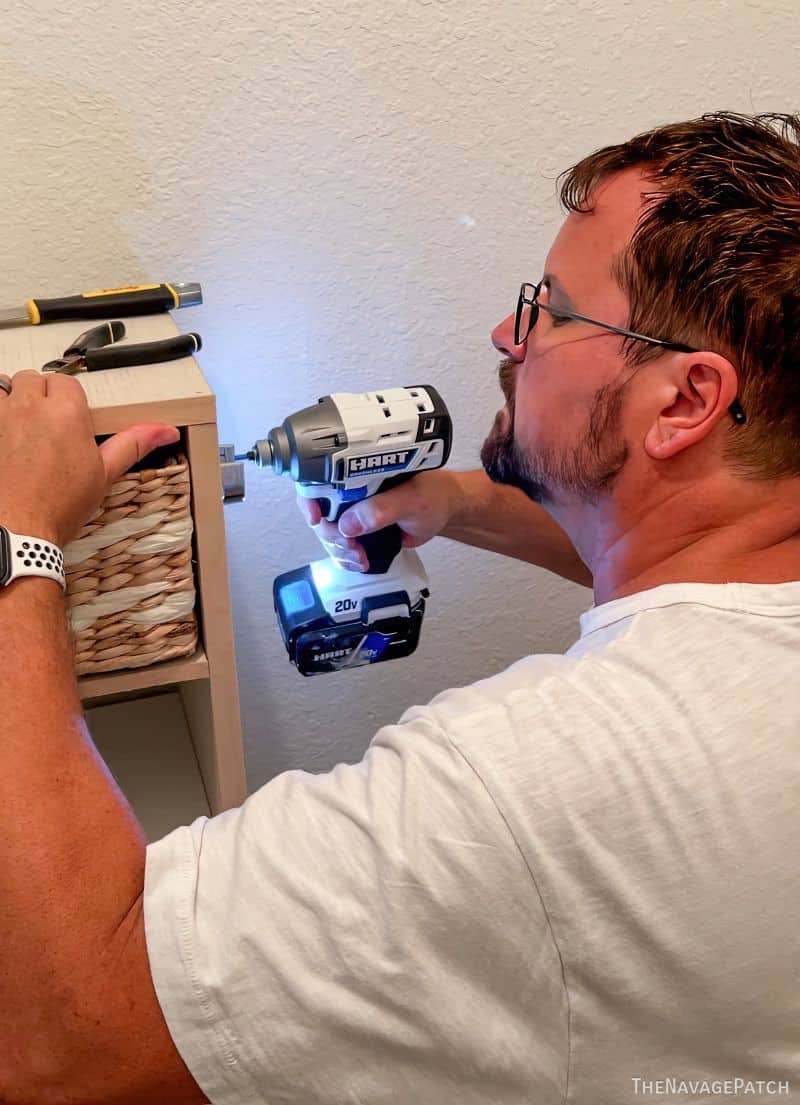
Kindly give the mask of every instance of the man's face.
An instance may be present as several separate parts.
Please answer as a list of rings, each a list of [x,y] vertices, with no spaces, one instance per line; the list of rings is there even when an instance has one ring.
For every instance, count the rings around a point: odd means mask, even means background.
[[[619,336],[577,320],[557,321],[543,309],[526,342],[515,346],[513,313],[492,332],[493,345],[506,356],[500,366],[500,381],[506,402],[481,450],[481,461],[492,480],[519,487],[533,500],[547,505],[568,494],[593,505],[601,493],[610,491],[630,455],[623,424],[631,372],[624,370]],[[612,325],[626,326],[628,304],[610,272],[612,258],[629,241],[641,210],[641,193],[649,189],[638,170],[627,170],[600,185],[593,198],[597,208],[593,215],[570,214],[556,237],[545,264],[545,271],[551,278],[541,292],[541,301],[556,308],[560,305]],[[526,277],[535,284],[540,275]]]

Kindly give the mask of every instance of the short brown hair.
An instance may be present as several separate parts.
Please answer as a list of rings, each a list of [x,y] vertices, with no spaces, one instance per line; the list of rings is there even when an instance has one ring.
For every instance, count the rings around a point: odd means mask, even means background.
[[[639,167],[658,190],[646,193],[645,209],[627,247],[615,257],[611,271],[631,304],[626,328],[659,338],[717,351],[732,361],[739,375],[739,399],[748,423],[731,427],[723,458],[743,479],[776,479],[800,476],[800,114],[764,113],[752,116],[717,111],[686,122],[665,125],[592,153],[559,176],[561,202],[568,211],[591,211],[591,193],[602,180],[624,169]],[[664,354],[658,347],[624,338],[622,345],[627,366],[640,366]]]

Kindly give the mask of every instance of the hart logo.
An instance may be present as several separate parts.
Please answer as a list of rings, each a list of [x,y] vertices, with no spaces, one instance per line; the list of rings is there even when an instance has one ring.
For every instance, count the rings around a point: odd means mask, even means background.
[[[407,468],[417,451],[416,449],[411,449],[350,458],[348,468],[348,475],[386,471]]]

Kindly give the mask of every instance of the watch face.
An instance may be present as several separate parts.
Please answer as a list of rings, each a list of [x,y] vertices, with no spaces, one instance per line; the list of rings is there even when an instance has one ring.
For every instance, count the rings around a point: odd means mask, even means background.
[[[12,569],[10,547],[10,541],[7,530],[0,525],[0,586],[4,586],[9,581]]]

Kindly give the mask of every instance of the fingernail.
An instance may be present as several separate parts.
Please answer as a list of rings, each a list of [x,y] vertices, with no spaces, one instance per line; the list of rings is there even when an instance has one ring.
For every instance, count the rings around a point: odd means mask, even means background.
[[[363,531],[361,520],[357,515],[355,509],[349,509],[342,517],[339,524],[340,532],[346,536],[352,537],[361,534]]]
[[[360,561],[344,560],[337,559],[336,562],[338,566],[346,570],[351,571],[363,572],[365,570]]]
[[[166,427],[156,435],[157,446],[164,446],[178,441],[180,437],[180,433],[178,429],[174,427]]]

